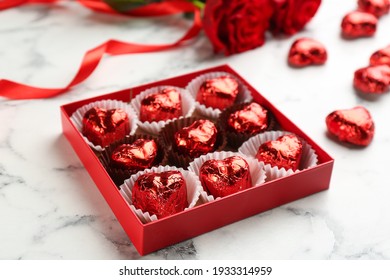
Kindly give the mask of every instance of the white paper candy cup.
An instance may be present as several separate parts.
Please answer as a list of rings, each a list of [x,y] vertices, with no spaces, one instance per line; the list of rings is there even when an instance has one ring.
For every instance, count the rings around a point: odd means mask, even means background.
[[[192,208],[196,205],[199,199],[201,193],[203,189],[199,180],[196,175],[192,172],[185,170],[181,168],[177,168],[172,166],[158,166],[150,169],[146,169],[137,173],[133,175],[123,183],[120,187],[120,192],[129,204],[132,210],[143,223],[147,223],[158,220],[156,215],[152,215],[148,212],[144,212],[140,209],[135,208],[132,202],[132,189],[137,179],[142,175],[146,173],[154,172],[159,173],[167,171],[180,171],[184,178],[186,183],[188,207],[184,209],[186,210]]]
[[[136,114],[130,105],[124,102],[116,100],[100,100],[102,101],[97,101],[83,106],[74,112],[70,118],[75,125],[78,131],[82,134],[82,129],[83,125],[82,121],[84,116],[87,111],[94,107],[102,108],[107,110],[112,109],[120,109],[124,110],[127,114],[129,118],[130,122],[130,135],[134,134],[137,128],[137,124],[138,120]],[[84,140],[88,143],[88,145],[97,151],[102,151],[105,149],[99,145],[95,145],[84,136],[83,135]]]
[[[267,182],[272,180],[290,175],[301,170],[316,166],[318,162],[318,157],[316,153],[312,147],[302,138],[298,137],[302,143],[303,150],[299,170],[294,171],[291,169],[286,170],[285,168],[271,167],[271,164],[265,164],[264,168],[265,168],[267,175]],[[284,131],[269,131],[257,135],[252,137],[248,140],[242,144],[242,146],[237,150],[241,153],[246,155],[251,158],[255,158],[257,152],[260,145],[266,142],[275,140],[280,137],[284,135],[291,134],[296,134],[290,132]]]
[[[131,104],[135,111],[137,115],[138,119],[138,126],[146,132],[153,134],[158,134],[163,126],[168,123],[176,119],[175,118],[165,121],[142,122],[140,119],[140,113],[141,103],[144,98],[151,94],[159,92],[166,88],[173,88],[179,91],[180,93],[182,105],[182,116],[179,118],[187,117],[191,116],[195,109],[195,101],[186,89],[181,88],[172,86],[157,86],[159,87],[154,87],[146,90],[137,95],[131,102]]]
[[[264,169],[264,165],[255,159],[251,158],[239,153],[222,151],[223,152],[216,152],[207,154],[199,157],[194,160],[190,164],[188,169],[196,174],[199,179],[200,170],[201,166],[207,161],[213,159],[218,160],[222,160],[234,156],[239,156],[246,160],[249,166],[252,182],[252,187],[262,185],[265,181],[266,177],[266,173]],[[221,198],[219,197],[215,198],[213,195],[209,195],[204,189],[201,194],[201,198],[203,202],[209,202]]]
[[[249,90],[238,78],[231,74],[226,72],[211,72],[206,74],[201,75],[194,79],[187,85],[187,89],[195,101],[195,106],[197,111],[202,115],[209,118],[216,119],[220,115],[221,111],[220,109],[215,109],[211,107],[206,107],[205,105],[201,104],[196,100],[199,89],[205,80],[216,78],[223,76],[228,76],[233,78],[237,80],[239,85],[239,92],[236,99],[235,104],[237,103],[248,102],[252,100],[252,96]]]

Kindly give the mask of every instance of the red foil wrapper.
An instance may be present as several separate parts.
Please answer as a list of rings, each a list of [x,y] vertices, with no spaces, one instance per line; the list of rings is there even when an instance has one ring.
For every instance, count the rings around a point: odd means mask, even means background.
[[[197,157],[201,155],[206,154],[214,150],[215,145],[217,137],[217,129],[214,123],[208,120],[198,120],[189,126],[182,129],[176,132],[174,136],[175,146],[178,152],[184,155],[187,155],[193,158]]]
[[[197,94],[197,100],[200,104],[204,104],[206,107],[210,107],[222,110],[234,104],[235,101],[238,94],[238,82],[234,78],[227,76],[224,76],[206,80],[201,86]]]
[[[256,103],[253,102],[241,109],[229,115],[228,122],[227,122],[230,129],[236,132],[241,133],[255,134],[264,131],[268,128],[269,123],[268,114],[268,110]]]
[[[384,65],[379,65],[377,66],[371,66],[359,69],[360,70],[355,71],[354,77],[354,81],[353,81],[355,88],[364,93],[382,94],[388,91],[390,83],[390,66]]]
[[[359,0],[358,3],[359,10],[363,11],[364,12],[370,13],[374,15],[379,18],[380,17],[388,13],[390,8],[390,0]]]
[[[302,38],[295,41],[292,45],[289,52],[288,59],[289,64],[295,67],[302,67],[310,65],[320,65],[325,63],[327,59],[327,52],[323,44],[315,40],[308,38]]]
[[[152,172],[141,175],[136,181],[132,190],[132,197],[133,205],[138,209],[140,209],[145,212],[149,212],[150,215],[155,215],[159,218],[166,217],[182,211],[188,206],[186,183],[182,175],[179,171],[165,171],[167,172],[156,173]]]
[[[340,141],[355,144],[353,145],[365,146],[369,145],[374,137],[375,127],[373,120],[368,110],[362,106],[358,106],[351,109],[341,110],[337,110],[329,114],[326,118],[326,124],[329,132],[333,135],[337,137]]]
[[[290,134],[279,137],[275,140],[266,142],[261,145],[260,146],[256,155],[256,159],[272,166],[276,166],[280,168],[291,169],[295,171],[299,168],[303,150],[303,146],[301,141],[294,135]]]
[[[119,146],[112,152],[111,157],[112,162],[114,166],[125,169],[134,170],[141,170],[152,167],[156,158],[158,150],[157,144],[154,140],[142,139],[137,139],[134,143],[130,144],[123,144]]]
[[[199,177],[203,187],[211,194],[215,197],[223,197],[237,192],[251,187],[252,184],[249,167],[248,163],[240,156],[234,156],[221,160],[209,160],[203,163],[200,169],[200,173]]]
[[[85,113],[82,121],[83,125],[82,130],[82,134],[90,141],[95,145],[99,145],[104,147],[117,140],[123,138],[130,133],[130,124],[128,116],[126,112],[121,109],[113,109],[107,110],[102,108],[94,107]]]
[[[377,51],[371,55],[370,60],[370,64],[371,66],[382,65],[386,65],[390,66],[390,46],[389,46],[385,48]]]
[[[283,34],[292,35],[303,29],[306,24],[313,18],[317,11],[321,3],[321,0],[272,0],[274,8],[274,13],[271,19],[270,31],[274,34]]]
[[[148,96],[141,101],[140,114],[140,120],[143,122],[163,121],[171,119],[180,117],[182,115],[182,111],[181,96],[179,91],[173,88],[165,88],[159,92]]]
[[[343,19],[341,25],[342,33],[345,38],[350,38],[369,37],[375,35],[378,20],[375,16],[369,13],[362,12],[358,11],[354,11],[347,14]]]

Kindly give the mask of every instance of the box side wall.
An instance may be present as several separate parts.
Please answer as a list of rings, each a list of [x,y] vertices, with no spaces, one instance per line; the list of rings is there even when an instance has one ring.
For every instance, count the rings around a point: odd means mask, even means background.
[[[155,223],[152,223],[145,226],[145,240],[149,240],[144,245],[144,253],[149,253],[159,249],[190,238],[265,211],[323,190],[328,189],[332,170],[333,162],[329,162],[317,168],[298,173],[288,177],[270,182],[258,187],[253,188],[225,198],[206,204],[200,206]]]
[[[66,137],[79,157],[83,164],[105,199],[120,223],[134,244],[138,251],[142,251],[142,245],[144,242],[143,231],[144,227],[137,217],[132,212],[128,204],[119,192],[114,183],[93,152],[86,143],[72,123],[67,114],[64,110],[61,110],[61,114],[63,130],[63,133]]]

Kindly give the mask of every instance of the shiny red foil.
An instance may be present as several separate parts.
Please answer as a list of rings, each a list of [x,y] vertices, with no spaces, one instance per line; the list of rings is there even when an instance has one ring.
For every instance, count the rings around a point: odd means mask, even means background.
[[[108,145],[115,141],[123,138],[130,133],[130,124],[128,116],[126,112],[121,109],[113,109],[107,110],[102,108],[94,107],[85,113],[82,121],[83,125],[82,129],[82,133],[85,137],[95,145],[99,145],[103,147]]]
[[[390,0],[358,0],[358,4],[359,10],[370,13],[374,15],[379,18],[380,17],[388,13],[390,8]]]
[[[370,60],[370,64],[371,66],[380,65],[386,65],[390,66],[390,46],[387,47],[377,51],[371,55]]]
[[[176,132],[174,136],[176,149],[180,154],[187,155],[193,158],[197,157],[201,155],[206,154],[214,150],[214,148],[217,136],[217,129],[214,123],[208,120],[198,120],[189,126],[182,129]]]
[[[112,152],[111,157],[112,162],[115,167],[131,170],[141,170],[152,167],[157,155],[158,149],[156,142],[153,140],[142,139],[138,139],[131,144],[123,144],[119,146]]]
[[[343,19],[341,25],[342,33],[345,38],[350,38],[369,37],[375,35],[378,20],[375,16],[369,13],[358,11],[354,11],[347,14]]]
[[[313,18],[317,11],[321,3],[321,0],[272,0],[274,8],[274,13],[271,19],[270,29],[273,34],[283,34],[292,35],[303,29],[306,24]]]
[[[269,123],[268,114],[268,110],[256,103],[252,102],[240,110],[236,111],[229,115],[228,120],[228,125],[230,129],[236,132],[241,133],[253,134],[258,133],[264,131],[268,128]]]
[[[343,142],[346,142],[361,146],[366,146],[370,144],[374,136],[375,126],[372,118],[368,110],[362,106],[358,106],[351,109],[341,110],[337,110],[329,114],[326,118],[326,124],[329,132]]]
[[[167,172],[156,173],[152,172],[141,175],[136,181],[132,190],[132,201],[135,208],[140,209],[144,212],[149,212],[150,215],[155,215],[159,218],[166,217],[182,211],[188,206],[186,182],[182,175],[179,171],[165,171]]]
[[[199,175],[202,185],[209,193],[215,197],[223,197],[251,187],[252,187],[252,182],[248,163],[240,156],[233,156],[222,160],[208,160],[201,166]]]
[[[279,137],[275,140],[266,142],[261,145],[260,146],[256,155],[256,159],[272,166],[276,166],[280,168],[290,169],[295,170],[299,169],[303,149],[302,143],[295,135],[290,134]]]
[[[354,73],[354,81],[353,81],[355,88],[364,93],[381,94],[387,92],[389,88],[390,84],[390,66],[384,65],[380,65],[376,66],[371,66],[359,69]]]
[[[140,114],[140,120],[143,122],[163,121],[175,118],[179,118],[182,114],[182,110],[181,97],[180,93],[177,89],[171,88],[165,88],[159,92],[150,95],[145,98],[141,101]]]
[[[320,65],[325,63],[327,59],[327,52],[323,44],[315,40],[308,38],[302,38],[295,41],[292,45],[289,52],[288,56],[288,60],[289,64],[295,67],[302,67],[310,65]]]
[[[222,110],[234,104],[235,101],[238,94],[238,82],[234,78],[226,76],[222,76],[217,78],[209,79],[203,82],[197,94],[197,100],[200,104],[204,104],[206,107],[210,107]]]

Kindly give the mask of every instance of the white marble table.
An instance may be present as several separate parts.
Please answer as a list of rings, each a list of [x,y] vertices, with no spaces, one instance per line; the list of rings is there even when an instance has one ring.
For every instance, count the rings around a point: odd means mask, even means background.
[[[190,46],[159,53],[132,55],[107,58],[87,81],[66,94],[52,99],[15,101],[0,98],[0,259],[139,259],[140,257],[122,229],[69,144],[61,133],[59,106],[74,101],[224,63],[228,63],[242,75],[336,159],[330,189],[225,227],[143,257],[149,259],[390,259],[390,196],[389,177],[390,137],[389,120],[390,96],[387,94],[375,100],[366,100],[357,95],[352,86],[353,71],[368,64],[368,58],[373,51],[390,44],[390,14],[380,20],[378,32],[374,38],[346,41],[341,38],[339,25],[344,14],[356,7],[356,1],[326,0],[314,20],[298,35],[284,39],[271,39],[261,48],[231,57],[214,56],[210,45],[203,34]],[[84,52],[110,38],[143,43],[171,42],[180,36],[187,22],[180,17],[172,17],[168,19],[138,20],[95,14],[75,3],[61,3],[54,6],[28,6],[0,12],[0,77],[40,86],[64,86],[73,76]],[[324,120],[327,114],[336,109],[349,108],[359,104],[366,106],[371,112],[376,123],[376,133],[373,143],[365,149],[351,149],[327,138]],[[286,55],[293,40],[302,36],[309,36],[321,41],[328,47],[329,59],[325,66],[291,70],[286,63]]]

